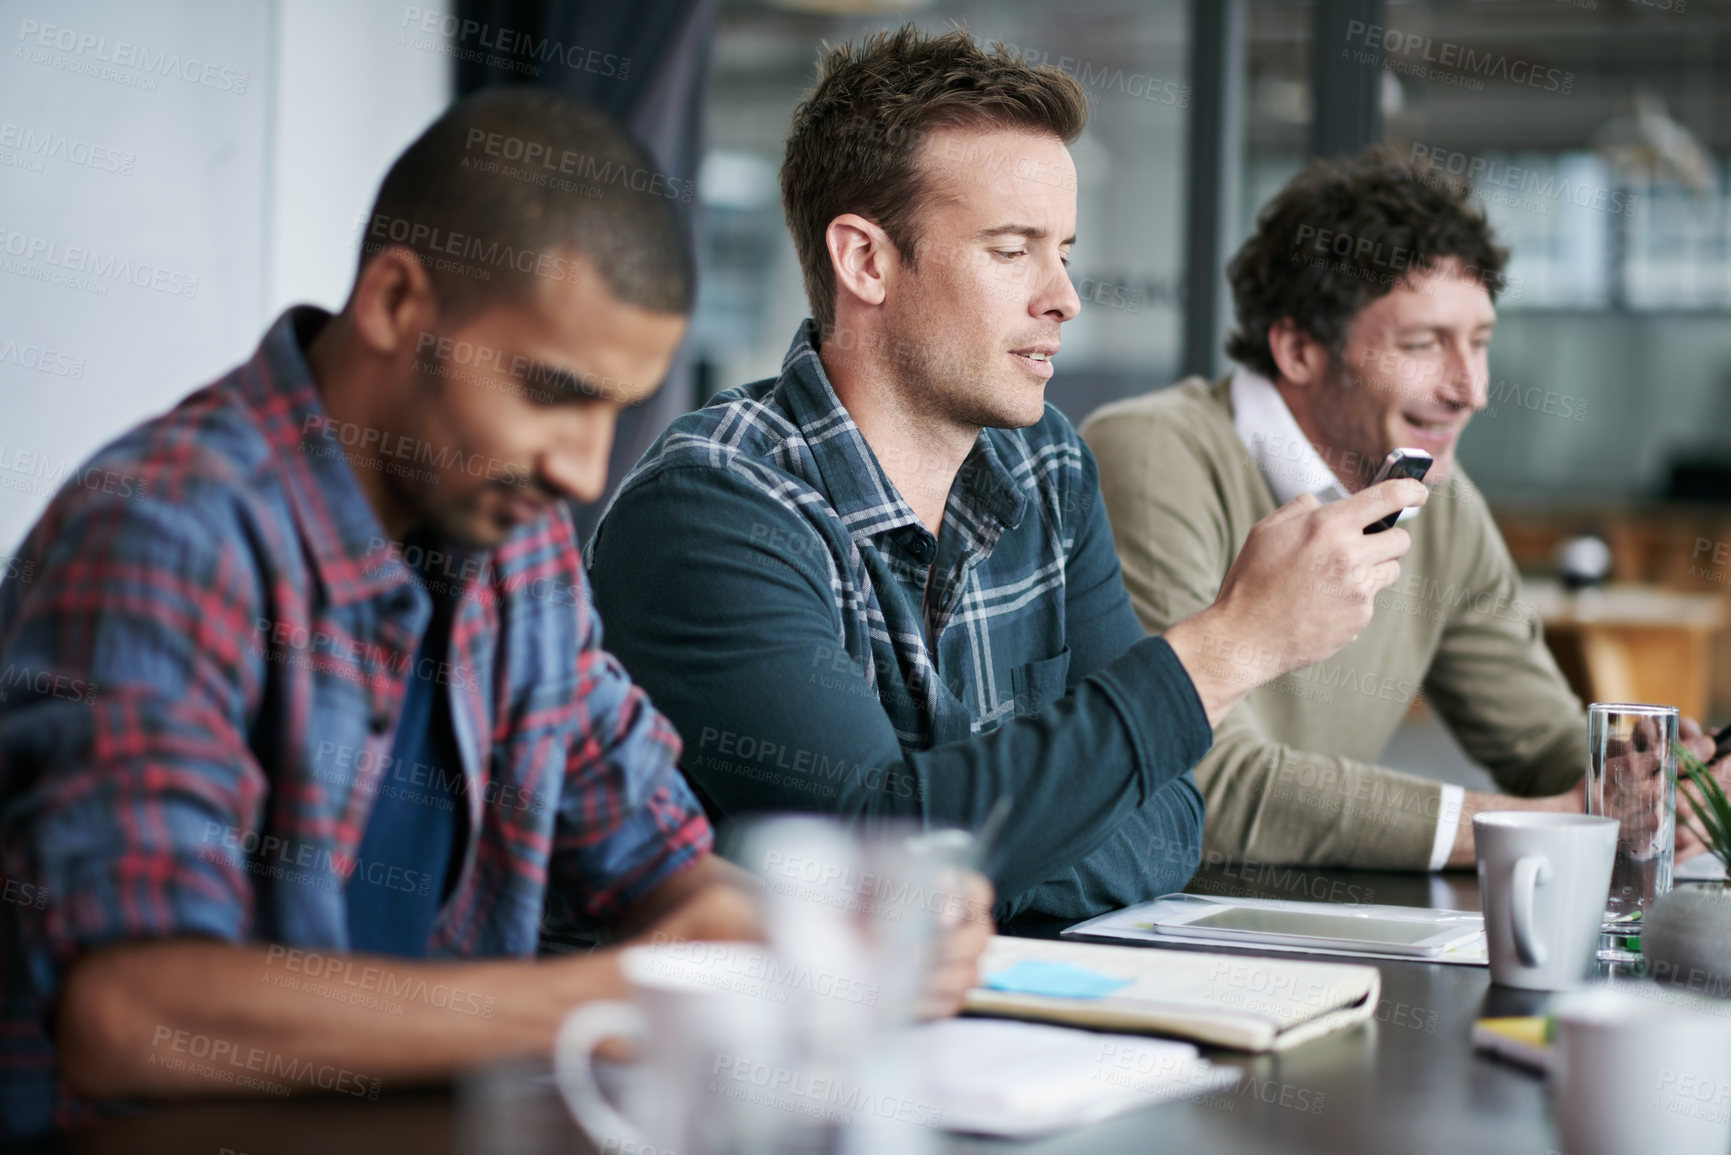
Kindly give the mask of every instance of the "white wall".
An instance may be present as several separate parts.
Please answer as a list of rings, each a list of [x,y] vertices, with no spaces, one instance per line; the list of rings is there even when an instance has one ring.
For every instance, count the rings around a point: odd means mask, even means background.
[[[405,5],[391,0],[278,0],[279,17],[274,40],[277,82],[272,125],[274,139],[270,251],[265,293],[270,317],[291,304],[310,302],[335,310],[342,306],[351,284],[359,246],[359,224],[391,162],[453,98],[452,64],[446,56],[410,46],[427,43],[428,37],[404,35]]]
[[[155,0],[147,6],[116,0],[0,0],[0,396],[0,557],[10,551],[79,462],[108,440],[249,356],[267,323],[284,305],[300,301],[341,306],[357,252],[359,222],[388,163],[450,100],[449,59],[398,42],[404,7],[391,0]]]

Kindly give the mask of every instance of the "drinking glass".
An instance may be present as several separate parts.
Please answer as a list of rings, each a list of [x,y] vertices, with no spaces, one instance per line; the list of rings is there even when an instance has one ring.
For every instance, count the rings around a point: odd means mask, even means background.
[[[1614,818],[1619,821],[1619,833],[1602,931],[1610,937],[1598,953],[1601,959],[1626,963],[1638,959],[1642,916],[1652,903],[1671,889],[1675,831],[1676,789],[1675,756],[1679,719],[1676,707],[1627,703],[1593,703],[1588,713],[1587,813]]]

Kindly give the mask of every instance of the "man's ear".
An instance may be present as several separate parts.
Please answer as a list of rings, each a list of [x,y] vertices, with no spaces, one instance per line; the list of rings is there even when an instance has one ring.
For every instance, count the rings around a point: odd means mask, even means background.
[[[1268,342],[1270,353],[1284,380],[1298,387],[1307,387],[1324,380],[1328,369],[1329,355],[1325,347],[1290,318],[1284,318],[1269,327]]]
[[[838,297],[844,293],[866,305],[882,305],[887,297],[889,283],[899,262],[895,247],[881,227],[858,214],[847,213],[836,217],[826,228],[825,239],[832,265]]]
[[[348,306],[357,336],[368,349],[379,356],[391,357],[414,351],[423,334],[432,331],[438,316],[437,298],[431,280],[413,251],[403,246],[389,246],[373,256],[359,272]]]

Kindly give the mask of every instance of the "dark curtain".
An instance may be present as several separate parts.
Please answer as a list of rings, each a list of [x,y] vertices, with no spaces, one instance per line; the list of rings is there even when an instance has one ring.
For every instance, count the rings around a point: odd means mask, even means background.
[[[710,48],[720,0],[462,0],[458,18],[474,22],[458,38],[457,89],[461,96],[492,85],[525,83],[550,86],[592,104],[626,126],[647,147],[664,173],[680,180],[695,180],[703,152],[702,113],[708,81]],[[579,532],[586,541],[618,482],[672,419],[698,403],[697,370],[688,347],[681,349],[661,390],[649,403],[622,414],[610,463],[607,494],[597,504],[572,506]],[[680,205],[694,246],[702,226],[700,205]]]

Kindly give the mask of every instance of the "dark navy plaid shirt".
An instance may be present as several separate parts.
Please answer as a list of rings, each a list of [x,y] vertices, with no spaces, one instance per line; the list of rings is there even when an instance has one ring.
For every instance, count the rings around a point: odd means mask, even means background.
[[[460,775],[467,820],[456,887],[439,911],[427,953],[433,957],[533,956],[547,891],[577,916],[604,922],[710,848],[711,828],[675,767],[680,740],[601,643],[571,523],[563,510],[517,532],[499,550],[415,559],[461,588],[445,665],[420,670],[415,660],[431,602],[380,527],[334,439],[302,351],[326,315],[297,308],[276,321],[251,361],[100,451],[93,463],[115,485],[72,484],[58,494],[21,549],[30,576],[0,583],[0,1006],[0,1130],[30,1132],[90,1116],[59,1079],[46,1026],[64,969],[82,950],[110,941],[192,935],[338,951],[348,947],[344,885],[355,873],[411,893],[443,882],[395,862],[366,862],[357,853],[374,799],[387,790],[433,800],[429,775]],[[408,677],[429,677],[448,699],[462,766],[396,766],[389,755]]]
[[[729,391],[674,422],[625,480],[590,545],[590,576],[614,651],[686,738],[682,767],[714,815],[792,808],[976,827],[1004,794],[1014,799],[997,857],[987,864],[1000,890],[1000,912],[1080,917],[1181,888],[1199,860],[1202,803],[1189,772],[1213,737],[1190,679],[1164,639],[1146,638],[1124,589],[1091,453],[1056,408],[1029,429],[985,429],[955,478],[933,471],[948,493],[940,535],[931,534],[896,487],[827,379],[808,321],[789,348],[780,377]]]

